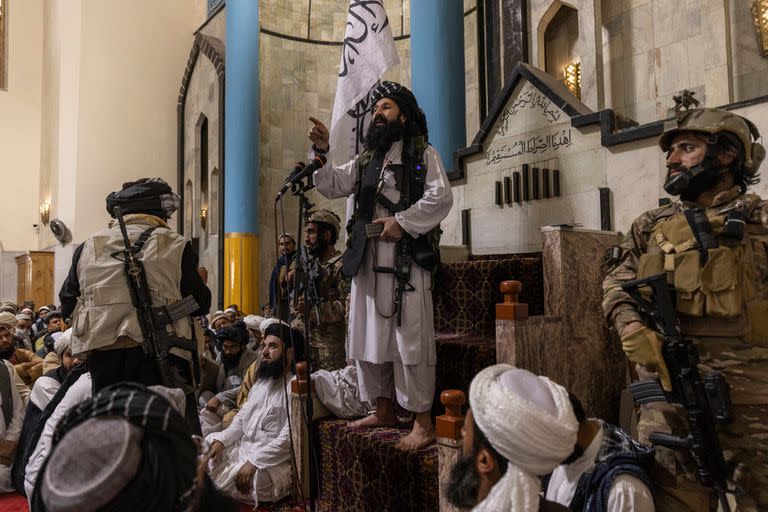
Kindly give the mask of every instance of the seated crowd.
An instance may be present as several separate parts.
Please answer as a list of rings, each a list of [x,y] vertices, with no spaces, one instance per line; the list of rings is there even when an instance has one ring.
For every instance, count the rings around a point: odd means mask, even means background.
[[[34,510],[131,510],[142,498],[141,485],[153,485],[155,505],[186,504],[184,510],[235,509],[237,502],[251,505],[278,501],[292,494],[295,483],[291,452],[287,399],[296,361],[305,359],[303,332],[271,316],[244,315],[236,305],[199,318],[204,336],[200,353],[201,375],[197,397],[203,438],[195,445],[192,431],[184,418],[186,396],[177,389],[126,383],[109,386],[94,394],[89,371],[70,349],[71,333],[55,308],[21,309],[7,302],[0,307],[0,393],[3,420],[0,432],[0,491],[26,494]],[[497,365],[480,372],[471,383],[470,408],[463,431],[463,456],[452,470],[448,498],[456,507],[480,510],[507,510],[511,504],[525,504],[520,510],[655,510],[647,471],[653,459],[653,450],[632,440],[625,432],[601,420],[586,417],[578,399],[556,383],[507,365]],[[365,416],[374,406],[359,399],[354,365],[331,370],[318,369],[313,375],[319,398],[334,415],[347,418]],[[94,492],[95,483],[104,483],[101,492]],[[38,353],[29,350],[39,343]]]

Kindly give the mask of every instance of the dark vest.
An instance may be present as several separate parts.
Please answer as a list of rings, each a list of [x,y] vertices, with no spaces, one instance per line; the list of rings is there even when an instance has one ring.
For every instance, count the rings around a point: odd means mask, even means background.
[[[600,420],[603,428],[603,439],[595,465],[590,472],[584,473],[580,478],[576,491],[569,507],[573,511],[596,512],[607,512],[609,494],[614,481],[619,475],[626,474],[636,477],[640,480],[652,491],[648,470],[654,459],[654,450],[634,440],[620,428]],[[549,482],[548,477],[545,481],[544,491],[545,495]]]

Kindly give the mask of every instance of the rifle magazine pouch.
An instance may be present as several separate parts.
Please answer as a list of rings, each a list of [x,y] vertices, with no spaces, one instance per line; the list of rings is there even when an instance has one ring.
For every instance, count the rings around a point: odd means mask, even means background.
[[[738,275],[739,267],[737,259],[733,251],[728,247],[719,247],[708,251],[708,260],[701,272],[701,290],[706,299],[706,315],[711,317],[730,318],[739,316],[744,310],[741,291],[739,286]]]
[[[705,296],[702,291],[701,280],[701,271],[700,256],[698,252],[694,251],[689,251],[674,255],[674,286],[676,290],[676,306],[678,313],[695,317],[700,317],[704,315],[705,309]]]
[[[664,259],[665,255],[660,253],[646,253],[641,255],[638,262],[637,275],[637,279],[642,279],[660,274],[664,271]],[[651,289],[647,286],[639,287],[639,291],[646,299],[650,299],[651,295]]]

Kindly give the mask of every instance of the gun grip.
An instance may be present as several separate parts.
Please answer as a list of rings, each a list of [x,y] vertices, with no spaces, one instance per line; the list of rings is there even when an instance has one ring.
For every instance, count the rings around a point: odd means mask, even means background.
[[[690,449],[690,443],[688,439],[671,434],[660,432],[652,432],[649,437],[649,438],[653,445],[663,446],[669,448]]]

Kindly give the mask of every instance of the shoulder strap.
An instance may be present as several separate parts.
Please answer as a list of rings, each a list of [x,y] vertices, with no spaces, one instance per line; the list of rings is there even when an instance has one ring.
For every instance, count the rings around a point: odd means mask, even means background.
[[[147,241],[151,235],[157,227],[151,227],[141,233],[141,234],[132,247],[132,251],[136,254],[140,252]]]
[[[15,385],[11,382],[10,375],[10,371],[5,362],[0,362],[0,388],[0,395],[2,398],[2,404],[1,408],[5,423],[7,429],[12,420],[12,413],[13,409],[11,385]]]

